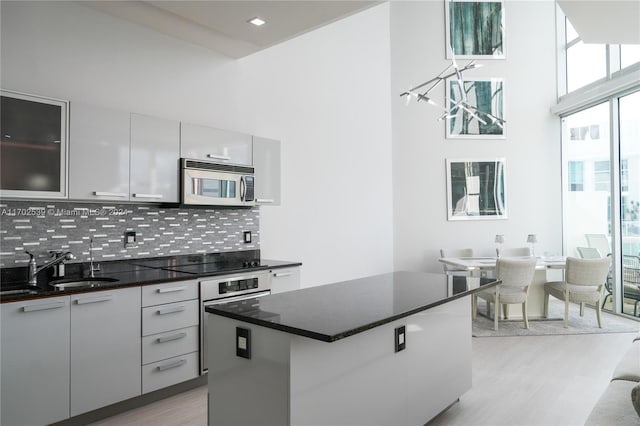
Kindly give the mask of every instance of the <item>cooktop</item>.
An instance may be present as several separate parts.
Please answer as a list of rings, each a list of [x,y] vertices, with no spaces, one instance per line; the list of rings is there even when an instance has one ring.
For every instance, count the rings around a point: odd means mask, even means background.
[[[147,267],[194,274],[208,274],[234,270],[256,268],[266,266],[262,264],[259,258],[259,252],[247,251],[246,253],[242,253],[235,252],[231,254],[221,253],[198,254],[178,256],[169,258],[143,259],[131,262],[132,264]]]

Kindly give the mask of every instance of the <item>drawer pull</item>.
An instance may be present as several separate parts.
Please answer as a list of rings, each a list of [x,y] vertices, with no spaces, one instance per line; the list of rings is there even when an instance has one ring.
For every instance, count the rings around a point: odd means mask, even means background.
[[[293,274],[290,272],[283,272],[279,273],[274,273],[273,276],[276,277],[285,277],[290,276]]]
[[[94,191],[93,195],[97,196],[116,197],[123,197],[123,198],[128,196],[128,194],[124,193],[114,192]]]
[[[23,312],[30,312],[55,309],[61,308],[65,306],[65,302],[54,302],[56,303],[51,303],[36,305],[31,305],[23,306],[22,308]]]
[[[185,359],[181,359],[164,365],[157,366],[157,370],[160,371],[164,371],[170,369],[179,367],[183,365],[187,362]]]
[[[187,336],[187,333],[182,332],[177,334],[172,335],[163,337],[160,337],[156,339],[157,343],[163,343],[175,340],[178,340],[183,338]]]
[[[275,202],[275,200],[271,199],[259,199],[259,198],[255,200],[256,203],[269,204],[271,204]]]
[[[157,293],[161,293],[159,294],[166,293],[182,291],[186,290],[186,287],[182,286],[183,287],[179,287],[161,288],[157,289]]]
[[[109,301],[113,299],[113,296],[109,295],[104,296],[92,298],[78,299],[75,301],[78,305],[94,303],[104,302]]]
[[[163,315],[168,314],[181,312],[186,310],[186,306],[178,306],[176,307],[167,308],[163,309],[159,309],[157,312],[158,315]]]
[[[139,193],[136,193],[132,194],[134,198],[151,198],[158,199],[163,198],[163,195],[161,194],[151,194]]]

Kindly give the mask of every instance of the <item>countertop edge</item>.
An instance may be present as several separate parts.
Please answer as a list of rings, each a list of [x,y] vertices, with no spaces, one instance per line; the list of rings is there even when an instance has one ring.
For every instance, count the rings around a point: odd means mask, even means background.
[[[204,309],[208,313],[264,327],[329,343],[337,341],[392,322],[412,315],[447,303],[473,294],[501,284],[501,280],[496,280],[478,288],[466,291],[414,309],[358,327],[354,329],[346,330],[332,335],[324,334],[271,322],[225,311],[216,309],[214,305],[208,306]]]
[[[221,272],[202,274],[191,274],[183,273],[184,275],[177,277],[158,278],[141,281],[130,281],[110,283],[105,284],[98,287],[69,289],[58,291],[41,290],[35,294],[24,294],[18,295],[0,296],[0,304],[58,297],[101,291],[107,291],[138,286],[144,286],[174,282],[194,280],[210,277],[232,275],[249,271],[246,267],[233,270],[228,270]],[[268,270],[302,266],[302,262],[277,261],[283,263],[273,266],[256,267],[249,270],[255,272]],[[103,278],[111,278],[119,274],[113,273],[96,274],[96,277]],[[150,270],[167,270],[164,268],[150,268]]]

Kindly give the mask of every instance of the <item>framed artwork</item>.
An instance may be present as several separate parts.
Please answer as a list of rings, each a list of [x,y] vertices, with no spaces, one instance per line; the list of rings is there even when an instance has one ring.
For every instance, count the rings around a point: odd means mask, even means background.
[[[481,220],[504,219],[508,218],[507,213],[505,178],[505,170],[506,162],[504,158],[496,158],[492,159],[446,159],[447,187],[447,219],[451,221],[462,220]]]
[[[505,59],[505,51],[504,1],[496,0],[445,0],[447,56],[448,60],[454,57],[464,59]]]
[[[504,93],[504,80],[499,78],[487,79],[468,79],[460,80],[451,78],[447,80],[446,88],[447,92],[446,100],[450,113],[447,120],[446,131],[446,138],[495,139],[505,138],[505,116]]]

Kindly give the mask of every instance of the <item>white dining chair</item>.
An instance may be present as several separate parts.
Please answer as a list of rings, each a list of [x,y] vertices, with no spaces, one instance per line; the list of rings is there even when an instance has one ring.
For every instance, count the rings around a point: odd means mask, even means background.
[[[528,247],[515,247],[517,248],[512,248],[496,249],[496,253],[498,257],[524,257],[531,256],[531,249]]]
[[[580,316],[584,316],[584,303],[594,304],[596,311],[598,325],[601,329],[601,299],[602,289],[607,279],[609,273],[611,262],[610,257],[595,259],[582,259],[571,257],[566,258],[565,275],[565,281],[555,281],[544,283],[544,317],[548,317],[549,296],[551,295],[565,302],[564,327],[568,329],[569,303],[571,302],[580,304]]]
[[[461,249],[440,249],[441,258],[454,258],[473,257],[473,248],[463,248]],[[470,271],[466,269],[450,265],[444,263],[442,264],[445,274],[454,275],[469,275]]]
[[[513,259],[499,258],[496,263],[496,277],[503,282],[499,285],[477,293],[477,297],[484,299],[487,303],[487,315],[490,316],[490,306],[493,302],[494,308],[494,330],[498,331],[498,325],[500,314],[500,305],[502,305],[506,317],[508,304],[522,304],[522,312],[525,329],[529,328],[527,312],[527,301],[530,285],[533,279],[534,274],[537,261],[535,258],[527,259]],[[477,313],[475,308],[472,314],[475,320]],[[471,305],[477,308],[477,301]]]

